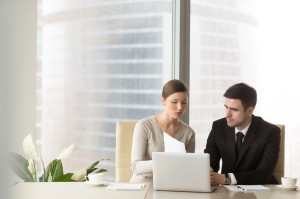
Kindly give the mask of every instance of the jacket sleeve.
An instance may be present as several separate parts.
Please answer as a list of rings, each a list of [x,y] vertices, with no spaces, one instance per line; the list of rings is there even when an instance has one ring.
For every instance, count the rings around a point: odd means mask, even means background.
[[[205,148],[204,153],[209,153],[210,155],[210,165],[214,172],[218,172],[219,168],[219,164],[220,160],[221,157],[218,149],[216,144],[215,135],[215,123],[213,123],[213,125],[207,140],[206,149]]]

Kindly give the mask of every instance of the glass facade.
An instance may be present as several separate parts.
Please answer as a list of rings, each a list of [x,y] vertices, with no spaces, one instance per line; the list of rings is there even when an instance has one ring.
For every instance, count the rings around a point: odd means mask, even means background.
[[[191,0],[190,61],[190,87],[191,91],[190,96],[190,124],[197,134],[196,138],[197,150],[203,152],[210,129],[213,121],[225,116],[223,94],[228,87],[239,82],[248,80],[250,76],[244,76],[255,67],[252,60],[256,60],[254,51],[255,49],[255,35],[250,33],[256,32],[257,26],[256,18],[243,9],[249,1],[240,2],[235,0],[219,1],[215,0],[211,1],[203,0]],[[250,69],[245,66],[251,65]]]
[[[64,148],[75,142],[76,144],[73,154],[63,162],[66,170],[75,171],[96,161],[107,157],[111,160],[102,162],[103,167],[108,169],[110,178],[114,178],[115,144],[115,129],[117,121],[136,120],[156,114],[163,110],[160,99],[163,84],[171,78],[172,70],[172,0],[162,1],[143,1],[139,0],[133,1],[103,1],[43,0],[40,4],[42,13],[41,22],[41,63],[38,70],[39,85],[37,112],[37,133],[39,148],[46,163],[52,160]]]
[[[101,165],[109,170],[109,178],[114,179],[115,133],[116,121],[136,120],[156,114],[164,110],[160,100],[162,87],[166,81],[172,78],[172,6],[173,0],[38,0],[38,21],[36,91],[36,144],[46,164],[58,155],[64,147],[76,143],[73,153],[68,159],[64,160],[64,168],[66,172],[73,172],[102,158],[110,158]],[[278,10],[268,7],[271,1],[205,0],[191,0],[190,37],[190,98],[189,123],[196,132],[196,151],[202,152],[205,147],[207,138],[213,121],[225,116],[223,94],[228,87],[239,82],[247,82],[258,90],[258,104],[254,113],[273,123],[286,124],[286,174],[290,176],[299,176],[299,147],[297,142],[299,127],[297,120],[297,101],[300,95],[293,86],[297,80],[297,62],[289,56],[298,52],[290,47],[273,48],[280,46],[296,45],[297,39],[295,28],[296,22],[291,23],[291,30],[284,21],[288,15],[278,15]],[[256,42],[258,31],[269,28],[268,32],[263,36],[259,47]],[[268,9],[266,21],[262,21],[263,17],[257,18],[258,7],[265,16]],[[281,104],[278,110],[277,105],[285,100],[287,96],[292,96],[289,103]],[[260,66],[257,52],[264,60]],[[277,49],[277,54],[271,52],[272,48]],[[287,35],[291,36],[291,41],[287,42]],[[292,17],[293,21],[297,21],[298,17]],[[266,6],[261,8],[262,3]]]

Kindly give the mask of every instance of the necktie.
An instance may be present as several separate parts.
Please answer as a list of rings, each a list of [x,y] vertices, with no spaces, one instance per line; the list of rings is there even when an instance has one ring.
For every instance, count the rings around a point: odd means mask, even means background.
[[[237,157],[238,157],[242,144],[242,139],[243,141],[244,134],[240,132],[237,133],[236,147],[236,151]]]

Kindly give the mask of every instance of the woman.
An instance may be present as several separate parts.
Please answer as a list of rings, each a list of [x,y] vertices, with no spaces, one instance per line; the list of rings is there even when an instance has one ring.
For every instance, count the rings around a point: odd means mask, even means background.
[[[165,107],[163,112],[157,115],[138,121],[135,127],[132,146],[131,164],[133,172],[131,182],[152,182],[152,152],[164,152],[164,143],[163,132],[164,132],[181,142],[185,144],[185,148],[187,152],[194,153],[195,151],[195,133],[191,127],[179,120],[184,113],[187,107],[189,94],[187,86],[181,80],[171,80],[163,86],[161,101]]]

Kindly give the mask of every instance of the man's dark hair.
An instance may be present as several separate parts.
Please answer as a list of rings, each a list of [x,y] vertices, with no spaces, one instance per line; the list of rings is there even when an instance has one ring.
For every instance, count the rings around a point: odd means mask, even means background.
[[[244,83],[239,83],[237,84],[236,84],[227,89],[223,96],[230,99],[240,99],[244,109],[245,110],[250,107],[255,107],[257,102],[257,94],[255,89]]]

